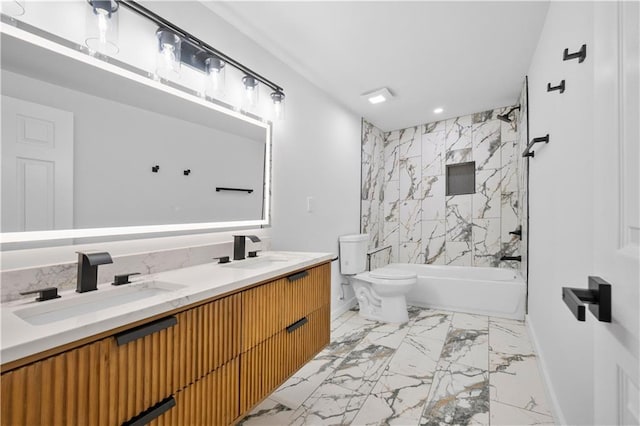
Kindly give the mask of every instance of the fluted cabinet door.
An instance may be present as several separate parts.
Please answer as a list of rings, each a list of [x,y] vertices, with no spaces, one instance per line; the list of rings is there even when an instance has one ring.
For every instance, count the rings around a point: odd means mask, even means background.
[[[298,320],[305,320],[304,324],[294,329],[286,328],[274,336],[259,344],[241,355],[240,378],[240,412],[245,413],[273,391],[328,344],[330,337],[330,309],[327,305]]]
[[[239,385],[238,377],[239,371],[239,360],[236,358],[175,394],[175,406],[170,409],[150,423],[151,426],[200,425],[204,426],[223,425],[230,425],[239,415],[239,403],[238,399]]]
[[[239,352],[238,328],[240,305],[240,295],[232,295],[177,314],[175,325],[145,335],[147,324],[135,328],[141,336],[125,343],[117,339],[128,331],[8,372],[1,376],[2,425],[119,425],[213,371],[237,356]]]

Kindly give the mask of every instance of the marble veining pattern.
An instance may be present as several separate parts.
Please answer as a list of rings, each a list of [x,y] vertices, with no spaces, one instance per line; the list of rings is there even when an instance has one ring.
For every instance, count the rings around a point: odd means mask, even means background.
[[[403,324],[386,324],[362,319],[354,308],[333,321],[330,345],[254,409],[241,421],[242,425],[483,425],[512,425],[555,424],[548,407],[538,370],[537,357],[528,338],[524,322],[409,306],[409,323]]]
[[[497,119],[497,115],[506,113],[511,107],[504,107],[385,133],[363,120],[362,161],[362,204],[361,231],[370,234],[369,249],[390,245],[394,247],[389,258],[389,262],[399,262],[500,267],[526,270],[526,255],[522,266],[516,261],[499,261],[503,255],[520,255],[522,245],[519,238],[508,233],[523,225],[526,179],[526,164],[520,155],[527,138],[519,130],[523,125],[524,116],[517,111],[511,113],[512,123],[505,123]],[[475,194],[446,196],[446,165],[475,161]],[[376,266],[385,265],[377,261]]]

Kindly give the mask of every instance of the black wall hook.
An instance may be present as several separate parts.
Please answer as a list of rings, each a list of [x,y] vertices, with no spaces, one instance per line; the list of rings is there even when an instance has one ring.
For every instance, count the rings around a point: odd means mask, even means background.
[[[191,173],[191,170],[189,169],[187,169],[183,171],[183,173],[186,177],[187,176]]]
[[[565,89],[565,80],[563,79],[558,86],[551,87],[551,83],[548,83],[547,88],[547,92],[556,91],[556,90],[559,91],[560,94],[564,93]]]
[[[571,54],[568,52],[568,48],[565,48],[563,55],[563,60],[565,61],[574,59],[578,59],[579,64],[580,63],[584,62],[584,61],[586,57],[586,48],[587,48],[586,44],[583,44],[578,52],[572,53]]]
[[[156,166],[152,166],[152,172],[154,173],[158,173],[158,172],[160,168],[160,166],[158,165],[154,165]]]

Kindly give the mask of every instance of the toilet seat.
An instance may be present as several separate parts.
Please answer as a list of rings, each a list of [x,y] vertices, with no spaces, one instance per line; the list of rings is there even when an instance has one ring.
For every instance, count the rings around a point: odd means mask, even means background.
[[[417,279],[417,274],[390,268],[381,268],[370,272],[366,272],[356,275],[356,278],[361,279],[361,280],[372,284],[394,286],[398,286],[414,284]]]
[[[370,272],[370,275],[374,278],[384,279],[397,280],[416,278],[417,274],[402,270],[398,269],[390,268],[379,268]]]

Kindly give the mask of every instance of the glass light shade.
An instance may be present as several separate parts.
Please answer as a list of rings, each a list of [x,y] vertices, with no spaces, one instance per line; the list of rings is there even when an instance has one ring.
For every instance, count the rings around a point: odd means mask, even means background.
[[[119,31],[118,3],[114,0],[88,0],[89,6],[87,9],[85,22],[86,30],[85,44],[93,51],[112,56],[119,52],[119,47],[118,43]]]
[[[224,97],[225,87],[225,75],[226,65],[224,61],[215,56],[211,56],[205,60],[206,81],[205,88],[205,92],[207,95],[218,99]]]
[[[242,107],[245,109],[252,109],[257,107],[259,99],[259,84],[258,80],[253,77],[247,75],[243,77],[242,81],[244,87],[244,91],[242,99]]]
[[[180,76],[181,62],[181,40],[179,36],[168,30],[160,28],[156,32],[158,43],[158,51],[156,59],[156,73],[158,77],[169,79],[176,79]]]
[[[285,94],[279,90],[274,91],[276,92],[272,92],[270,96],[273,103],[273,113],[274,119],[279,121],[284,120],[285,116]]]

